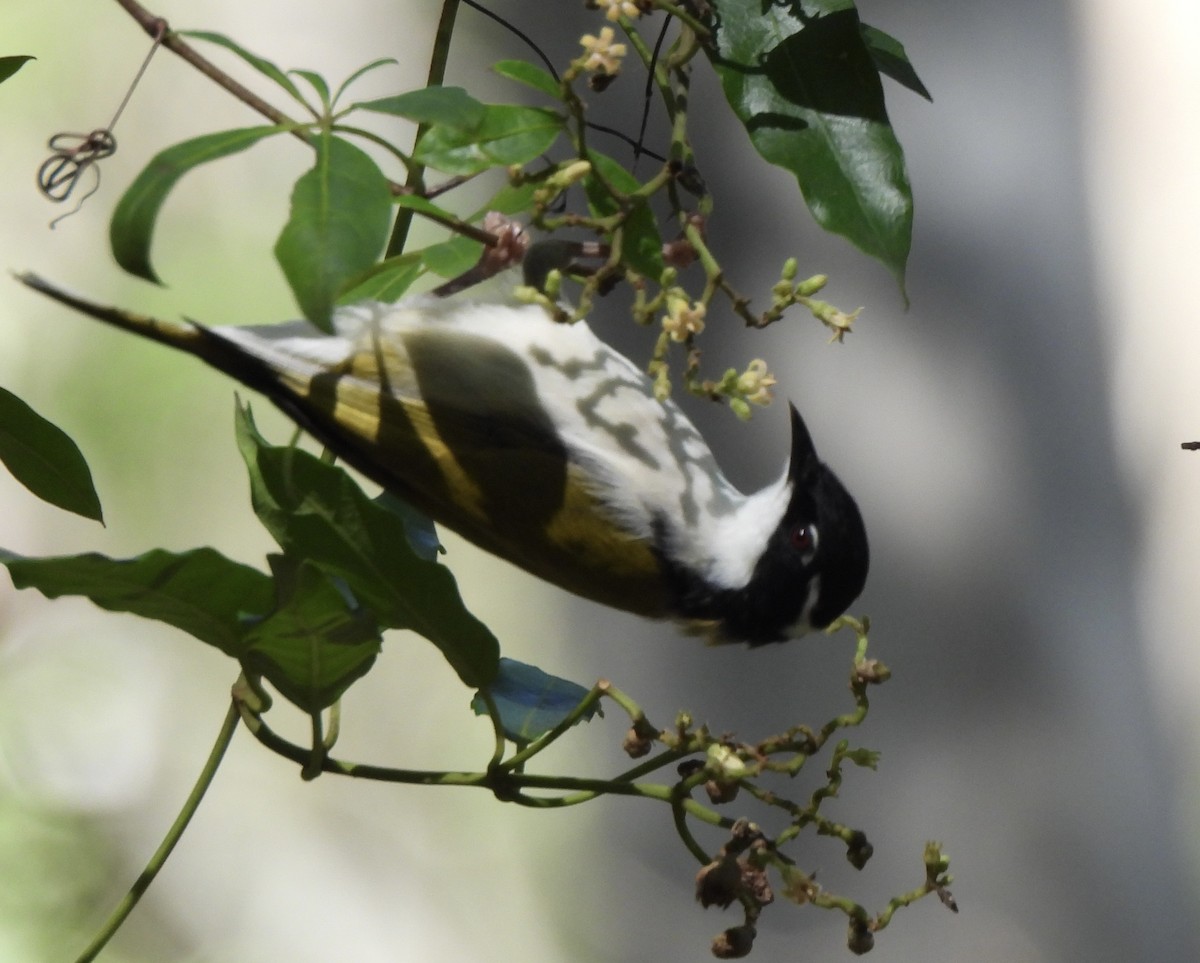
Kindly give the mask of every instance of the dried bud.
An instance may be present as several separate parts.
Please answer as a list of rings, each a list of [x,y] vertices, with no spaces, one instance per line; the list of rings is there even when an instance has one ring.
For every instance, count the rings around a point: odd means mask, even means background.
[[[767,876],[765,869],[749,864],[746,860],[741,860],[742,872],[741,883],[744,893],[760,907],[768,905],[774,901],[774,895]]]
[[[864,659],[855,663],[854,672],[855,680],[870,684],[880,684],[887,681],[891,676],[890,669],[877,659]]]
[[[743,958],[751,952],[756,934],[755,928],[749,924],[727,929],[713,940],[712,947],[712,955],[719,959],[728,959]]]
[[[728,907],[737,897],[742,876],[742,868],[735,857],[727,854],[704,866],[698,873],[696,879],[696,899],[705,908],[714,905],[724,908]]]
[[[623,740],[622,747],[626,754],[635,759],[643,757],[651,751],[653,744],[653,738],[640,734],[636,726],[631,726]]]
[[[864,867],[873,854],[873,848],[862,831],[854,831],[847,842],[847,858],[851,865],[860,870]]]
[[[711,779],[704,784],[704,789],[710,800],[715,805],[720,805],[730,803],[737,797],[740,787],[739,782],[725,782]]]
[[[849,930],[847,944],[851,952],[857,955],[863,955],[874,948],[874,937],[866,922],[862,920],[851,918],[849,925]]]

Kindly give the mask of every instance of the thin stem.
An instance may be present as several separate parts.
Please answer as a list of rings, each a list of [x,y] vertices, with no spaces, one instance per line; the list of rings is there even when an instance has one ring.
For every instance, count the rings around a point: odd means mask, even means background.
[[[232,702],[208,758],[192,790],[168,832],[131,888],[106,921],[91,943],[77,958],[76,963],[87,963],[95,959],[115,934],[159,873],[195,814],[218,769],[239,722],[239,709]]]
[[[292,134],[308,144],[308,137],[303,125],[277,109],[213,64],[172,31],[168,29],[166,20],[151,13],[134,0],[115,0],[150,36],[156,37],[162,32],[162,46],[176,54],[218,85],[251,108],[278,125],[294,127]]]
[[[313,143],[308,133],[312,123],[297,121],[271,105],[200,54],[184,40],[168,29],[166,20],[153,14],[135,0],[115,0],[152,37],[162,36],[162,46],[180,57],[234,97],[276,124],[291,128],[290,132],[309,146]],[[443,224],[455,232],[493,247],[497,240],[494,235],[464,222],[421,211],[416,212]],[[389,180],[389,189],[394,197],[423,192],[423,167],[410,161],[405,162],[409,175],[406,185]],[[448,39],[440,57],[436,48],[431,71],[431,83],[440,84],[448,48]],[[397,219],[397,230],[403,221],[405,238],[414,211],[402,208]],[[446,0],[446,7],[457,6],[458,0]],[[434,68],[440,63],[440,72],[434,81]],[[404,237],[400,237],[397,250],[402,250]],[[390,244],[387,256],[392,256],[394,247]],[[398,240],[393,232],[393,245]],[[439,24],[439,43],[442,32]],[[404,154],[395,152],[403,160]]]
[[[460,0],[444,0],[435,36],[432,55],[427,80],[427,87],[441,86],[444,81],[453,31]],[[414,212],[409,209],[401,208],[398,212],[386,252],[384,257],[393,257],[403,252],[406,246]],[[423,194],[425,167],[417,161],[409,165],[405,187],[412,193]],[[418,143],[429,125],[422,123],[417,126],[414,145]]]

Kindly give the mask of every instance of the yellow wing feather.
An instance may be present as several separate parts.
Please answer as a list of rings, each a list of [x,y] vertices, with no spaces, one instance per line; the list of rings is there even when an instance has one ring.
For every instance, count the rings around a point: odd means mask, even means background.
[[[658,618],[667,613],[658,559],[647,544],[624,531],[589,489],[583,469],[571,460],[540,403],[526,367],[511,351],[495,342],[434,328],[398,333],[370,327],[343,364],[315,375],[281,366],[275,372],[281,389],[274,398],[318,437],[359,470],[444,525],[488,551],[573,592],[611,606]]]

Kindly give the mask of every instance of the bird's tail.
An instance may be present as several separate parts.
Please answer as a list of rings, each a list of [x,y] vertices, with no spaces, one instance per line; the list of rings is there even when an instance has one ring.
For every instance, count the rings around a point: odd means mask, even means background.
[[[27,286],[74,310],[110,325],[180,350],[197,357],[249,387],[273,395],[276,379],[269,366],[224,338],[218,336],[202,325],[185,321],[168,321],[119,308],[99,304],[61,288],[32,273],[16,273],[16,278]]]

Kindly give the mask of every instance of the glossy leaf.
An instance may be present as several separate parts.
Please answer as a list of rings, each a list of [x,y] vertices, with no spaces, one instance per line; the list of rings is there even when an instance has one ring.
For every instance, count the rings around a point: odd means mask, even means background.
[[[411,548],[405,522],[398,514],[371,501],[345,471],[296,448],[271,446],[257,431],[248,408],[239,408],[236,421],[239,446],[250,472],[252,503],[259,519],[288,555],[310,560],[328,574],[343,579],[353,593],[384,627],[412,629],[435,643],[467,686],[486,686],[495,676],[500,646],[489,630],[465,609],[452,574],[440,564],[422,559]]]
[[[918,76],[908,57],[903,45],[896,39],[883,31],[866,24],[860,24],[860,29],[868,50],[876,67],[880,72],[931,102],[933,97]]]
[[[0,387],[0,459],[15,478],[36,496],[58,507],[97,521],[102,521],[102,510],[87,464],[78,447],[68,435],[37,413],[18,397]]]
[[[712,0],[715,41],[706,50],[719,76],[727,98],[748,132],[753,145],[765,159],[792,172],[816,221],[827,230],[845,236],[865,252],[881,260],[902,284],[911,239],[912,199],[901,148],[888,121],[879,74],[864,41],[853,0]]]
[[[237,659],[242,655],[246,618],[267,613],[273,607],[271,579],[260,571],[232,561],[209,547],[182,553],[154,550],[132,559],[120,560],[97,554],[28,559],[0,549],[0,562],[8,567],[15,588],[35,588],[49,598],[83,595],[105,610],[130,613],[169,624]]]
[[[438,170],[454,175],[472,175],[493,167],[525,164],[549,149],[563,128],[563,118],[552,110],[512,105],[488,105],[477,123],[467,126],[438,122],[432,123],[421,138],[414,151],[414,159]]]
[[[110,224],[110,244],[117,263],[129,273],[156,283],[161,283],[151,263],[150,250],[158,215],[166,198],[181,178],[192,169],[208,162],[246,150],[265,138],[290,129],[282,126],[261,126],[208,134],[170,147],[156,155],[138,176],[119,201]]]
[[[387,240],[391,214],[391,199],[388,182],[374,161],[359,148],[326,132],[315,139],[316,159],[314,166],[297,181],[292,194],[289,219],[275,245],[275,255],[306,318],[321,329],[332,332],[331,313],[340,289],[352,278],[372,266]]]
[[[377,623],[327,576],[312,564],[283,556],[270,557],[276,595],[274,608],[268,616],[255,622],[244,634],[242,662],[248,670],[262,674],[289,700],[309,712],[320,711],[335,702],[350,685],[369,670],[381,648],[381,637]]]
[[[559,82],[548,72],[530,63],[520,60],[502,60],[493,65],[493,69],[497,74],[537,90],[557,100],[560,92]]]
[[[621,249],[625,261],[638,273],[654,280],[659,278],[663,270],[662,241],[653,212],[645,201],[639,201],[633,207],[625,223]],[[619,162],[597,151],[589,151],[589,158],[595,169],[607,184],[624,194],[636,192],[642,185]],[[589,175],[583,182],[591,213],[596,216],[609,216],[618,212],[621,206],[609,193],[602,182],[595,175]]]
[[[507,738],[519,744],[529,743],[553,729],[574,711],[590,690],[573,682],[551,675],[534,666],[507,658],[501,658],[496,679],[487,689],[498,709],[502,730]],[[483,696],[477,694],[471,705],[477,714],[484,715],[488,711]],[[584,712],[579,721],[588,721],[601,710],[598,703]]]
[[[0,84],[11,77],[26,63],[36,58],[29,55],[14,55],[0,57]]]
[[[298,102],[311,110],[308,103],[304,98],[296,85],[286,73],[273,63],[247,50],[230,38],[222,34],[206,31],[179,31],[180,35],[212,43],[226,48],[281,87]]]

